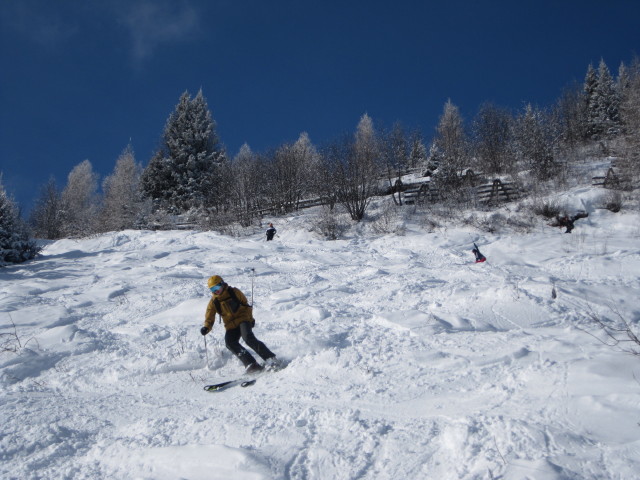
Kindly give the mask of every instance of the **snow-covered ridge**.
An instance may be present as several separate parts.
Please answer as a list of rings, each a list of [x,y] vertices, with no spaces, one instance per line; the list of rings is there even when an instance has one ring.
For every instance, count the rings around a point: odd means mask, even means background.
[[[533,233],[484,235],[462,228],[446,228],[427,234],[411,224],[404,236],[357,236],[334,242],[323,241],[292,219],[279,219],[277,240],[264,243],[262,234],[240,240],[212,233],[127,231],[78,241],[64,240],[48,244],[39,260],[0,270],[0,331],[3,341],[16,334],[15,350],[0,353],[0,478],[235,479],[567,479],[636,478],[640,468],[640,388],[640,361],[603,345],[583,330],[598,333],[588,321],[589,312],[615,319],[617,314],[637,324],[640,319],[640,260],[638,215],[597,210],[584,194],[570,199],[591,213],[570,235],[543,225]],[[199,331],[207,301],[206,278],[216,273],[255,299],[256,335],[289,364],[284,371],[261,377],[254,386],[213,394],[202,391],[203,384],[238,376],[242,365],[224,349],[222,326],[215,325],[206,349]],[[474,265],[471,249],[475,240],[489,261]]]

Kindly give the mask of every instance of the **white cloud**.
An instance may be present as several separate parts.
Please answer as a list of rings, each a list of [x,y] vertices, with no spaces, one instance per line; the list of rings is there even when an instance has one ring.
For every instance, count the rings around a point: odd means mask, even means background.
[[[61,12],[47,5],[41,5],[36,2],[26,1],[22,2],[5,2],[0,12],[2,29],[12,30],[38,44],[45,47],[53,48],[62,44],[72,37],[79,30]]]
[[[184,41],[192,37],[198,30],[199,22],[196,10],[192,7],[185,3],[181,3],[177,6],[170,2],[163,2],[141,1],[131,5],[121,19],[122,23],[128,27],[132,40],[132,55],[135,60],[139,61],[151,56],[157,47],[162,44]]]

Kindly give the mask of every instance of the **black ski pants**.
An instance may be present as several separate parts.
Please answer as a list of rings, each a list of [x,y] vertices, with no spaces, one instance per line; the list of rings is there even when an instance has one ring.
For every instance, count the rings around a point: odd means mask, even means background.
[[[259,341],[255,336],[252,330],[252,326],[250,322],[242,322],[237,328],[225,331],[225,344],[228,349],[241,360],[245,367],[255,363],[255,359],[239,342],[240,338],[264,360],[275,357],[275,354],[270,351],[263,342]]]

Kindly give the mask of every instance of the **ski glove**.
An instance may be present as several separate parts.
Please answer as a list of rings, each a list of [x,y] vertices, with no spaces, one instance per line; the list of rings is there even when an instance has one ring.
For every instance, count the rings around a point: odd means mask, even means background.
[[[200,329],[200,332],[203,336],[209,333],[210,329],[208,327],[204,326]]]

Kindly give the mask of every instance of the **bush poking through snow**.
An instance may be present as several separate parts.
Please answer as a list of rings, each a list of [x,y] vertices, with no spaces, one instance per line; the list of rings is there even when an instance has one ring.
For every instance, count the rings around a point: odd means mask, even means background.
[[[601,334],[600,336],[587,332],[605,345],[613,348],[617,348],[621,351],[625,353],[640,357],[640,332],[637,325],[633,326],[632,323],[622,316],[619,311],[612,309],[616,318],[611,319],[597,315],[594,311],[590,311],[588,315],[590,320],[599,328]]]
[[[315,231],[322,235],[325,239],[332,240],[341,239],[348,227],[346,223],[341,220],[339,214],[335,208],[331,209],[327,207],[323,207],[315,229]]]
[[[532,204],[532,211],[537,215],[542,216],[548,219],[554,218],[563,212],[565,208],[561,206],[558,202],[549,200],[545,200]]]
[[[489,216],[477,222],[477,227],[482,231],[489,233],[496,233],[500,231],[506,224],[506,220],[505,216],[500,213],[494,213]]]
[[[12,331],[10,332],[0,333],[0,353],[13,353],[18,354],[33,338],[33,337],[23,343],[23,342],[18,334],[16,326],[10,316],[10,320],[12,325]]]
[[[394,204],[386,201],[382,206],[380,213],[372,224],[372,229],[375,233],[382,234],[391,234],[402,235],[405,230],[402,220],[402,216],[398,207]]]
[[[619,192],[614,191],[610,192],[602,196],[602,207],[610,211],[615,213],[619,212],[622,208],[623,201],[622,196]]]

